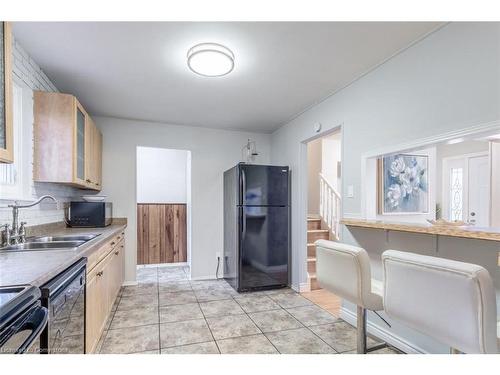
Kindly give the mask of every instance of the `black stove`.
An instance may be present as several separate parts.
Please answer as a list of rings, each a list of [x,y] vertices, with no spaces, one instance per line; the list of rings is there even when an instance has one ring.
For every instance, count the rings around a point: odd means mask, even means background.
[[[46,308],[42,307],[40,301],[41,293],[39,288],[29,285],[17,285],[13,286],[4,286],[0,287],[0,353],[11,354],[21,354],[26,352],[37,342],[42,331],[45,327],[47,323],[48,313]]]

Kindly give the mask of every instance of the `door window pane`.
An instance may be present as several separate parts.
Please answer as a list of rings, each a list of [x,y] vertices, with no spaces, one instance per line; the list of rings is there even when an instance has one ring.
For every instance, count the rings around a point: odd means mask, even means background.
[[[450,216],[449,220],[463,220],[463,168],[451,168],[450,173],[450,210],[449,208]]]

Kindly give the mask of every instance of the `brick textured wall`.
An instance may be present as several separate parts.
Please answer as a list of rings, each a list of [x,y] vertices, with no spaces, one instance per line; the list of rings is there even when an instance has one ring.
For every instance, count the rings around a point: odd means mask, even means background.
[[[20,80],[28,87],[34,90],[38,90],[52,92],[57,92],[59,91],[42,70],[23,48],[15,38],[13,38],[13,43],[12,47],[13,55],[13,74],[14,78],[18,78]]]
[[[36,183],[31,180],[31,188],[34,200],[42,195],[47,194],[53,195],[60,202],[58,205],[51,203],[46,203],[27,209],[20,209],[19,214],[20,220],[27,222],[29,226],[61,221],[64,219],[64,203],[85,193],[85,191],[78,189],[62,185],[49,183]],[[18,42],[14,36],[12,49],[13,53],[13,79],[24,86],[33,90],[38,90],[52,92],[57,92],[59,91],[42,70]],[[11,202],[6,200],[0,200],[0,224],[11,223],[11,209],[5,207]]]

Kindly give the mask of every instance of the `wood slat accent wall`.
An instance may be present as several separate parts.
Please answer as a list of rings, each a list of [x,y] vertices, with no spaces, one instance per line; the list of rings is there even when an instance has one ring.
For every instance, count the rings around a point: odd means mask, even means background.
[[[137,264],[149,264],[168,263],[187,262],[187,231],[186,208],[186,204],[137,204]]]

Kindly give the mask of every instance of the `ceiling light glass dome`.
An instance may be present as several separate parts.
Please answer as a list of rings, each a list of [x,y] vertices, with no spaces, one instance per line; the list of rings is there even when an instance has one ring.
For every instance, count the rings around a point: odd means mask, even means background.
[[[194,46],[187,52],[187,63],[189,68],[195,73],[203,76],[212,77],[217,77],[226,75],[232,71],[234,67],[234,53],[225,46],[215,43],[202,43]]]

